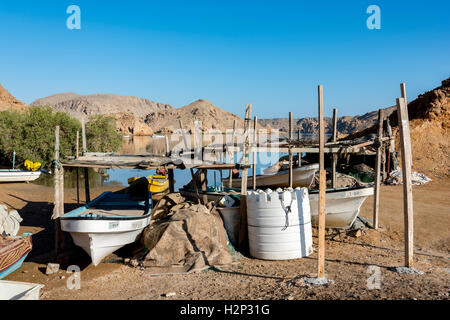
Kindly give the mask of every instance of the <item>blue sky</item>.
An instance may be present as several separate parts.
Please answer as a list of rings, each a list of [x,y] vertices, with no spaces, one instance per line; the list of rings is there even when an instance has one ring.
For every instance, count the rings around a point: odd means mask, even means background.
[[[15,96],[27,103],[52,94],[71,91],[81,94],[108,93],[137,96],[179,107],[201,98],[209,100],[223,109],[243,116],[245,104],[252,101],[254,113],[260,118],[286,117],[291,110],[295,117],[317,116],[317,84],[324,85],[325,115],[331,115],[333,107],[337,107],[340,115],[354,115],[393,105],[400,94],[399,84],[405,81],[409,100],[439,85],[442,80],[450,76],[450,1],[444,1],[320,1],[212,1],[189,0],[181,1],[61,1],[1,1],[0,6],[0,83]],[[67,8],[71,3],[81,7],[81,30],[70,30],[66,28]],[[367,7],[373,3],[381,8],[381,30],[370,30],[366,27]]]

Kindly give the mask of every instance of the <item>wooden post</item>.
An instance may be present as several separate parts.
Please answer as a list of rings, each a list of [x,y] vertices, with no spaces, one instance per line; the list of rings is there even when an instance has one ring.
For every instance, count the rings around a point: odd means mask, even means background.
[[[85,191],[85,199],[86,203],[90,202],[90,195],[89,178],[89,174],[87,166],[86,168],[84,168]],[[86,130],[85,127],[85,123],[84,118],[81,123],[82,125],[82,154],[83,156],[86,155],[87,151]]]
[[[301,152],[298,152],[298,162],[297,166],[300,167],[301,167],[301,154],[302,156]],[[299,142],[300,144],[300,139],[301,133],[299,128],[297,131],[297,134]]]
[[[60,221],[60,217],[64,215],[64,179],[63,168],[60,162],[60,127],[56,125],[55,130],[55,154],[54,159],[55,161],[54,188],[55,193],[54,198],[54,206],[52,218],[55,220],[55,251],[57,256],[63,251],[64,245],[64,234],[61,229]]]
[[[379,209],[380,187],[380,174],[382,143],[381,139],[383,131],[383,110],[379,108],[378,117],[378,135],[377,137],[378,141],[378,145],[376,153],[375,177],[374,194],[374,201],[373,222],[373,228],[378,230],[379,218]]]
[[[248,247],[248,241],[247,218],[247,206],[246,202],[247,196],[247,186],[248,170],[246,167],[242,170],[241,185],[240,215],[241,221],[240,219],[239,240],[239,246],[242,251],[247,251]],[[251,118],[251,104],[246,105],[245,120],[245,125],[243,153],[243,165],[249,165],[249,130]]]
[[[253,185],[253,190],[256,190],[256,166],[257,154],[256,150],[257,146],[257,137],[256,133],[257,129],[257,116],[255,116],[254,119],[254,123],[253,146],[253,167],[252,171],[253,175],[252,179]]]
[[[186,152],[190,151],[187,149],[189,148],[188,145],[186,136],[184,130],[182,121],[180,118],[179,123],[179,124],[182,134],[184,145]]]
[[[80,202],[79,189],[79,169],[78,167],[74,168],[76,169],[76,187],[77,191],[76,189],[77,195],[77,204],[81,203]]]
[[[235,137],[236,125],[237,123],[236,118],[233,122],[233,127],[232,136],[231,140],[233,149],[234,150],[234,143]],[[230,169],[229,172],[229,188],[232,188],[232,169]],[[231,156],[233,163],[234,161],[234,152],[235,151],[231,151]]]
[[[405,243],[405,265],[408,267],[412,267],[413,263],[413,201],[411,177],[411,163],[412,155],[410,135],[408,111],[405,98],[397,98],[397,109],[400,137],[400,141],[402,156],[403,189],[404,193],[403,195],[404,203],[404,221]]]
[[[206,205],[208,201],[207,192],[207,184],[206,180],[207,174],[207,169],[200,169],[201,184],[202,192],[203,204]]]
[[[325,277],[325,221],[326,217],[325,213],[326,193],[326,172],[324,166],[324,131],[323,108],[323,89],[322,85],[318,85],[318,106],[319,128],[319,191],[318,214],[318,278],[322,278]]]
[[[174,170],[172,169],[168,169],[169,186],[169,191],[170,193],[174,193],[175,191],[174,182],[175,184],[174,177]]]
[[[85,127],[85,123],[84,118],[81,122],[82,126],[82,155],[84,156],[86,154],[87,150],[86,133]]]
[[[333,153],[332,156],[332,188],[336,188],[336,184],[337,180],[336,173],[337,160],[338,156],[336,153]],[[332,141],[335,142],[337,141],[337,110],[335,107],[333,110],[333,124]]]
[[[165,138],[165,142],[166,156],[169,157],[170,155],[170,148],[169,141],[166,133]]]
[[[405,101],[406,109],[408,109],[408,104],[406,96],[406,88],[405,83],[401,83],[400,85],[401,91],[401,96]],[[412,160],[412,154],[410,158],[411,168],[413,163]],[[407,117],[409,120],[409,116],[407,113]]]
[[[78,158],[79,154],[79,132],[77,129],[76,134],[76,158]]]
[[[291,149],[291,145],[293,137],[293,119],[292,112],[289,112],[289,138],[290,142],[289,149],[289,182],[289,187],[292,188],[293,186],[293,154]]]
[[[190,168],[190,171],[194,187],[197,198],[198,203],[200,204],[201,202],[198,190],[198,188],[195,176],[193,170],[193,168]]]

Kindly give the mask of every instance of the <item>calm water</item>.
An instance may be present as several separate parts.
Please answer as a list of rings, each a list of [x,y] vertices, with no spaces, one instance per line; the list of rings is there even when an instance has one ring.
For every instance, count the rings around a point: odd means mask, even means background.
[[[113,186],[128,186],[128,178],[137,176],[141,177],[155,174],[155,170],[127,169],[93,169],[89,168],[89,180],[91,188]],[[133,137],[129,139],[125,139],[121,148],[118,153],[130,154],[137,153],[147,153],[164,154],[166,149],[165,140],[159,138],[155,139],[147,136],[141,137]],[[260,174],[266,168],[277,162],[280,156],[286,154],[270,153],[264,154],[260,153],[257,159],[257,174]],[[191,181],[190,170],[174,170],[175,186],[176,191]],[[65,169],[64,180],[65,187],[70,188],[76,188],[76,178],[77,174],[76,169]],[[216,175],[217,186],[220,186],[220,171],[208,170],[208,186],[214,186],[214,171]],[[53,185],[53,175],[43,175],[33,183],[51,186]],[[83,177],[84,168],[78,170],[80,189],[84,189],[84,175]],[[222,170],[222,178],[228,178],[228,170]],[[241,158],[242,153],[235,155],[235,161]],[[252,176],[252,170],[249,170],[249,175]],[[250,163],[252,163],[252,155],[250,155]]]

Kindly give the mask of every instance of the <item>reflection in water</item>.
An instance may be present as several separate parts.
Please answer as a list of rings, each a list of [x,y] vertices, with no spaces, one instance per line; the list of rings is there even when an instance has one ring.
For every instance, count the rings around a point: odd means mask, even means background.
[[[142,177],[154,174],[156,170],[126,169],[97,169],[89,168],[89,181],[91,189],[100,187],[123,186],[128,186],[128,178],[137,176]],[[118,153],[125,154],[151,153],[164,155],[166,151],[165,138],[153,138],[149,136],[136,136],[123,140],[123,144]],[[264,169],[270,166],[277,161],[284,154],[273,153],[261,154],[258,155],[257,174],[261,174]],[[190,170],[174,170],[175,186],[175,190],[177,190],[190,182],[191,179]],[[64,184],[65,188],[76,188],[76,178],[77,174],[75,168],[64,168]],[[40,185],[53,186],[54,175],[41,174],[41,177],[33,182]],[[79,168],[78,173],[80,190],[84,189],[84,168]],[[214,170],[208,170],[208,186],[214,186]],[[220,172],[216,169],[216,178],[217,186],[221,185]],[[228,170],[222,170],[222,178],[228,178]],[[241,158],[242,154],[235,154],[235,163]],[[175,141],[170,143],[171,147],[179,142]],[[250,163],[252,163],[252,154],[250,154]],[[253,174],[250,168],[249,177]]]

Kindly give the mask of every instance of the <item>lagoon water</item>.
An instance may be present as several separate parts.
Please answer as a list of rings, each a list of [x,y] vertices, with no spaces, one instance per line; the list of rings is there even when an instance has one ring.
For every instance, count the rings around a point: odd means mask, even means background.
[[[103,169],[97,170],[93,169],[89,169],[89,180],[91,188],[107,186],[128,186],[127,180],[131,177],[141,177],[155,174],[156,170],[126,169]],[[125,138],[122,146],[118,152],[124,154],[145,153],[164,154],[166,150],[165,139],[157,138],[153,138],[149,136],[137,136],[129,138]],[[258,154],[257,161],[257,174],[261,174],[264,169],[270,166],[278,161],[279,157],[285,155],[285,153],[267,153],[265,154]],[[190,169],[184,170],[174,170],[175,186],[176,191],[191,181]],[[76,169],[65,169],[65,177],[64,181],[65,187],[72,188],[76,187]],[[219,170],[208,170],[208,186],[214,186],[214,174],[216,174],[216,181],[218,187],[221,181]],[[53,186],[53,176],[43,175],[33,183]],[[83,169],[78,170],[80,188],[83,188]],[[222,177],[226,179],[229,175],[228,170],[222,170]],[[235,162],[242,157],[242,153],[235,154]],[[250,163],[252,163],[253,154],[250,154]],[[252,170],[249,170],[249,176],[252,176]]]

